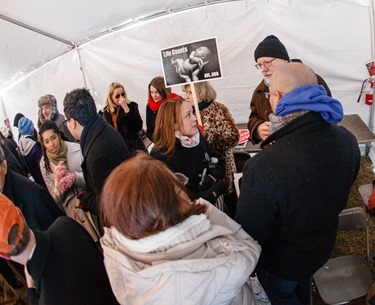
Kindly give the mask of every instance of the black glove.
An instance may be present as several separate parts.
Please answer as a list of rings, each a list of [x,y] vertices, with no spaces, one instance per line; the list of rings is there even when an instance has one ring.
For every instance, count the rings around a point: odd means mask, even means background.
[[[214,193],[213,195],[217,198],[218,197],[223,194],[224,194],[225,190],[225,182],[221,179],[216,179],[216,183],[214,184],[210,187],[210,191]]]
[[[216,179],[216,182],[208,189],[202,194],[202,198],[203,198],[209,201],[210,203],[215,204],[217,198],[225,192],[225,182],[221,179]]]

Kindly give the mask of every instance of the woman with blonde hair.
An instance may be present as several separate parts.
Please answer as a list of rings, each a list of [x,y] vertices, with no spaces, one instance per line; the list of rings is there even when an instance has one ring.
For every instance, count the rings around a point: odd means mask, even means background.
[[[104,256],[104,261],[113,291],[120,304],[185,304],[187,299],[192,304],[255,304],[254,297],[248,280],[257,263],[260,252],[260,246],[236,222],[202,199],[192,203],[185,192],[184,183],[174,174],[161,162],[140,151],[132,158],[119,165],[109,176],[103,189],[100,202],[103,222],[108,226],[101,240]],[[163,192],[159,191],[162,184]]]
[[[219,155],[225,159],[226,170],[224,180],[226,183],[226,189],[224,199],[229,214],[232,218],[235,216],[237,197],[234,186],[234,173],[236,172],[236,168],[232,148],[239,142],[239,131],[233,118],[227,107],[223,104],[216,101],[217,93],[210,83],[205,81],[193,84],[196,92],[200,114],[202,120],[203,128],[202,134],[208,142],[216,151]],[[192,92],[190,83],[182,86],[182,90],[186,93],[186,100],[193,104]]]
[[[119,131],[127,144],[130,152],[132,154],[137,150],[147,151],[145,146],[138,132],[142,130],[143,122],[139,112],[138,105],[136,102],[130,100],[124,87],[121,83],[114,82],[109,85],[108,94],[105,105],[99,113],[105,120],[109,124]]]

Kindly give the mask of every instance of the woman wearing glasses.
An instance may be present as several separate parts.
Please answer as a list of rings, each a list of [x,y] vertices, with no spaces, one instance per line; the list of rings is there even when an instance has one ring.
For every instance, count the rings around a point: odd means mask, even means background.
[[[130,100],[123,85],[117,82],[112,82],[109,87],[107,99],[105,105],[99,113],[105,119],[107,123],[114,127],[122,136],[126,142],[131,155],[137,150],[147,151],[145,146],[138,132],[142,130],[143,122],[139,112],[138,105],[136,102]]]
[[[102,218],[107,228],[101,242],[104,254],[104,262],[113,291],[120,304],[194,304],[198,305],[209,304],[222,304],[255,305],[255,299],[248,280],[257,263],[261,251],[259,244],[244,231],[241,226],[203,199],[191,202],[184,187],[184,183],[169,170],[165,164],[144,153],[138,153],[136,156],[119,165],[109,176],[103,189],[100,201]]]

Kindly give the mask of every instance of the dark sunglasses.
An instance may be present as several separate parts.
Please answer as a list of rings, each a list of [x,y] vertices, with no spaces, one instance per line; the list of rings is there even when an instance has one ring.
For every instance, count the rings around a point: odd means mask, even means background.
[[[115,95],[115,99],[119,99],[121,94],[122,97],[125,97],[125,93],[123,91],[123,93]]]

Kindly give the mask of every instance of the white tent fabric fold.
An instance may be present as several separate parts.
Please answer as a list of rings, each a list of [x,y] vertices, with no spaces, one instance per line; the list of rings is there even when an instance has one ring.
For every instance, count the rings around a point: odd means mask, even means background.
[[[106,98],[108,85],[114,81],[124,83],[130,98],[138,102],[144,121],[148,84],[153,77],[162,74],[160,50],[172,46],[213,37],[217,38],[223,75],[223,79],[213,80],[212,84],[218,93],[218,101],[225,103],[237,122],[246,122],[250,112],[249,105],[252,92],[262,78],[260,72],[255,69],[253,53],[258,43],[268,35],[274,34],[285,44],[291,58],[300,58],[326,80],[335,98],[342,102],[346,114],[358,113],[367,124],[370,119],[371,108],[363,102],[356,103],[363,80],[370,77],[364,63],[374,57],[374,47],[373,0],[344,1],[306,0],[175,1],[126,1],[114,0],[109,2],[83,0],[77,1],[67,0],[62,3],[54,0],[22,0],[13,2],[1,0],[0,14],[19,21],[73,43],[75,47],[39,34],[1,19],[0,28],[3,40],[0,46],[0,94],[3,105],[0,109],[0,126],[7,117],[12,123],[15,113],[22,112],[36,123],[38,98],[45,94],[53,94],[57,98],[60,112],[63,112],[62,102],[66,93],[76,88],[87,87],[93,94],[99,110]],[[179,86],[171,88],[177,93],[181,93]]]

